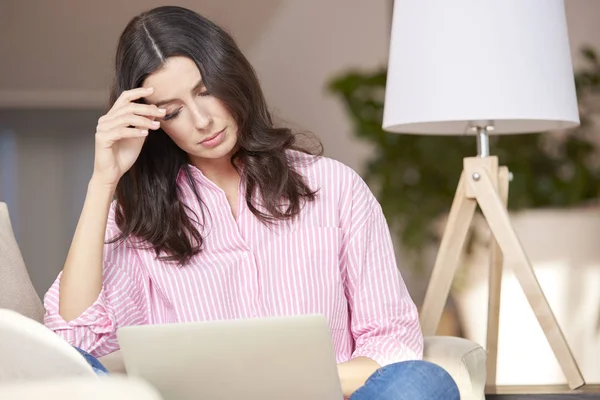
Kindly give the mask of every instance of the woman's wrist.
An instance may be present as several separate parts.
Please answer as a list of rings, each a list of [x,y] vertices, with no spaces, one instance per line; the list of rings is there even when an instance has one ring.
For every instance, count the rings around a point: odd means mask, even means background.
[[[374,360],[364,357],[358,357],[348,361],[337,365],[338,373],[343,394],[345,398],[349,398],[355,391],[365,384],[366,380],[380,367]]]
[[[93,175],[88,183],[88,193],[101,194],[107,195],[112,198],[116,190],[117,184],[110,183],[106,183],[96,176]]]

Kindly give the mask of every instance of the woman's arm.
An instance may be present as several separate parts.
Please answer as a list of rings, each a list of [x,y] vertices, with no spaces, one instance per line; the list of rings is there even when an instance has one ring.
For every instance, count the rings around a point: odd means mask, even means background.
[[[60,292],[64,289],[62,271],[44,296],[44,306],[46,311],[44,317],[44,324],[67,342],[88,352],[97,357],[108,354],[118,349],[118,342],[115,334],[120,326],[137,325],[145,324],[149,321],[147,292],[148,288],[148,278],[134,248],[117,242],[105,245],[103,254],[100,290],[96,298],[92,299],[90,304],[74,318],[66,321],[60,313],[59,299],[63,297]],[[118,233],[118,229],[114,220],[115,207],[111,207],[108,215],[107,233],[109,237]]]
[[[381,367],[397,362],[422,358],[423,340],[416,307],[410,296],[397,266],[391,235],[380,205],[364,181],[356,173],[351,185],[349,206],[341,209],[341,222],[343,233],[343,251],[341,257],[346,293],[351,314],[351,329],[355,343],[355,347],[350,361],[339,366],[340,374],[345,395],[350,394],[364,384],[371,374]]]
[[[83,313],[99,296],[102,286],[102,264],[105,233],[110,205],[113,197],[114,188],[92,179],[88,186],[88,190],[84,205],[64,267],[60,281],[59,313],[66,322],[71,321]]]
[[[381,366],[378,363],[371,359],[366,357],[358,357],[346,362],[338,364],[338,372],[344,397],[348,398],[358,389],[365,384],[366,380]]]
[[[149,129],[157,129],[159,125],[150,118],[164,116],[164,110],[160,110],[155,106],[133,103],[133,101],[149,95],[153,91],[146,88],[138,88],[122,93],[108,113],[100,118],[96,129],[95,144],[94,173],[89,184],[85,203],[67,257],[60,280],[59,314],[66,322],[76,318],[94,303],[100,294],[102,287],[103,248],[110,204],[117,184],[124,173],[130,169],[140,153]]]

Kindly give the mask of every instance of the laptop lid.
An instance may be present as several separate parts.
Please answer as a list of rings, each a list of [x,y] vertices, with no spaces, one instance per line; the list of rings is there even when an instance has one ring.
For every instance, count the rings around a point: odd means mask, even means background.
[[[315,400],[343,400],[330,333],[326,318],[319,315],[308,315],[189,323],[131,326],[120,328],[117,333],[128,375],[140,377],[154,385],[166,400],[208,399]]]

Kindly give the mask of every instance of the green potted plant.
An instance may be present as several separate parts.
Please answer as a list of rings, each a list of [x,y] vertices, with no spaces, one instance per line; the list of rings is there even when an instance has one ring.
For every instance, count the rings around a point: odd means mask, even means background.
[[[385,132],[381,127],[384,91],[387,71],[383,68],[373,72],[348,72],[336,77],[329,83],[328,88],[344,105],[352,122],[356,136],[375,145],[375,152],[366,165],[363,176],[373,186],[389,222],[393,226],[415,269],[422,267],[422,256],[427,247],[439,240],[439,232],[431,222],[449,211],[464,158],[475,154],[475,137],[401,135]],[[586,48],[581,51],[587,64],[574,75],[581,109],[581,126],[569,131],[544,134],[532,134],[493,136],[490,144],[493,154],[498,156],[501,164],[508,166],[514,178],[510,186],[509,211],[544,208],[564,208],[597,201],[600,196],[600,159],[598,146],[593,143],[593,117],[599,113],[594,101],[600,91],[600,64],[593,49]]]
[[[500,164],[508,166],[514,178],[510,184],[508,205],[512,223],[530,258],[534,269],[569,343],[576,343],[575,356],[589,367],[585,375],[588,381],[600,380],[600,361],[590,360],[591,348],[600,350],[600,310],[593,282],[600,282],[600,207],[600,130],[594,122],[600,115],[600,63],[593,49],[585,48],[581,50],[584,62],[575,75],[581,122],[579,127],[565,131],[515,135],[493,136],[490,143],[491,154],[498,156]],[[327,87],[343,104],[353,125],[354,135],[374,145],[374,153],[365,166],[363,176],[372,187],[382,206],[389,223],[403,247],[405,257],[400,263],[417,271],[429,272],[432,259],[425,256],[439,246],[442,225],[452,203],[464,158],[476,154],[476,142],[474,137],[402,135],[382,131],[383,102],[387,70],[381,69],[369,72],[346,72],[330,81]],[[464,255],[459,284],[454,286],[452,294],[464,337],[485,344],[485,320],[487,316],[487,277],[490,237],[483,220],[476,218]],[[510,375],[509,364],[523,358],[513,353],[526,351],[529,358],[552,358],[552,352],[544,352],[546,341],[533,316],[522,314],[531,312],[515,278],[506,267],[503,277],[499,353],[507,356],[499,361],[499,379],[504,371]],[[556,364],[549,360],[547,375],[551,379],[562,374]],[[584,324],[575,309],[585,310],[589,317]]]

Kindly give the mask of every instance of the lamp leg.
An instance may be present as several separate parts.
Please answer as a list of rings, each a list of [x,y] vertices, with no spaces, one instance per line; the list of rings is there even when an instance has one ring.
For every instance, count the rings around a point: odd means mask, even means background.
[[[463,177],[467,178],[465,182],[467,196],[474,195],[504,256],[505,260],[513,266],[515,275],[518,280],[531,307],[558,361],[571,389],[575,389],[586,384],[567,342],[540,286],[530,262],[510,222],[508,211],[495,188],[492,178],[496,176],[490,170],[486,159],[492,157],[480,158],[465,158],[465,167]]]
[[[445,228],[443,236],[420,315],[420,322],[423,334],[427,336],[435,335],[451,286],[454,277],[459,264],[461,254],[476,207],[476,201],[465,196],[465,176],[464,171],[461,175]]]
[[[490,263],[489,278],[489,290],[486,339],[486,350],[487,354],[486,363],[487,372],[486,373],[488,385],[496,385],[499,321],[501,290],[503,259],[501,250],[496,240],[494,238]],[[498,169],[498,192],[504,206],[507,207],[509,187],[509,173],[508,168],[503,166]]]

